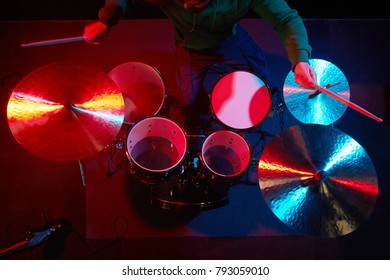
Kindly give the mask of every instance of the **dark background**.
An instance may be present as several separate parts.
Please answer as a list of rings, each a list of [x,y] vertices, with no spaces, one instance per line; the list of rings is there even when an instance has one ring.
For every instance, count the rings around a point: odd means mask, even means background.
[[[341,68],[348,77],[351,84],[352,101],[384,119],[384,124],[377,123],[349,109],[341,120],[336,123],[336,127],[355,138],[367,151],[376,166],[381,191],[377,206],[371,218],[352,234],[339,239],[316,238],[299,235],[263,236],[233,236],[220,238],[212,235],[204,237],[97,239],[86,240],[83,235],[86,231],[85,212],[86,195],[80,179],[79,168],[76,162],[55,163],[38,158],[25,151],[14,139],[7,126],[6,111],[7,98],[12,86],[20,76],[15,75],[3,80],[5,84],[1,89],[1,138],[0,166],[2,182],[0,189],[0,249],[12,245],[17,238],[23,237],[25,230],[31,226],[42,225],[45,221],[63,217],[71,221],[73,232],[66,236],[60,236],[43,247],[30,251],[25,251],[11,258],[20,259],[62,258],[67,259],[224,259],[390,259],[389,190],[388,161],[390,150],[388,146],[390,132],[389,125],[389,93],[390,83],[388,67],[390,62],[388,49],[389,43],[388,33],[390,21],[369,19],[388,19],[388,9],[379,1],[370,7],[357,4],[346,8],[343,2],[335,0],[324,2],[306,1],[288,1],[291,7],[298,9],[301,15],[306,21],[313,48],[313,57],[329,60]],[[104,0],[51,0],[37,1],[17,0],[0,3],[0,21],[15,21],[0,23],[0,69],[13,70],[25,74],[47,63],[60,60],[73,59],[92,64],[106,71],[121,62],[141,59],[154,64],[165,74],[169,72],[169,60],[172,50],[164,44],[156,44],[156,40],[167,33],[158,34],[157,38],[148,36],[144,29],[134,28],[134,34],[145,36],[144,40],[131,41],[128,37],[122,36],[127,30],[123,24],[114,29],[110,39],[99,47],[81,43],[25,49],[18,48],[20,43],[74,35],[82,30],[86,20],[96,19],[98,9],[104,4]],[[275,75],[277,84],[281,84],[288,68],[285,57],[276,51],[280,47],[276,41],[261,41],[274,69],[281,75]],[[165,18],[157,9],[138,7],[126,15],[127,19]],[[255,25],[248,25],[254,33],[256,39],[260,39]],[[237,212],[241,220],[252,216]],[[208,225],[211,229],[217,223],[211,218]],[[57,21],[48,24],[39,20]],[[239,204],[245,206],[245,196]],[[221,215],[225,220],[232,217]],[[57,248],[58,244],[64,248]]]
[[[59,0],[55,1],[49,0],[32,1],[28,0],[16,0],[12,1],[3,1],[0,5],[0,20],[47,20],[51,19],[62,20],[96,19],[97,15],[97,10],[104,5],[105,0]],[[294,1],[287,1],[291,7],[296,8],[303,18],[362,19],[378,19],[389,18],[389,13],[384,1],[377,0],[369,3],[355,1],[353,5],[349,5],[345,2],[337,0],[319,1],[312,1],[308,0],[300,1],[296,0]],[[127,13],[126,18],[160,18],[164,16],[157,8],[149,8],[137,7],[136,9]],[[248,17],[254,16],[249,13]]]

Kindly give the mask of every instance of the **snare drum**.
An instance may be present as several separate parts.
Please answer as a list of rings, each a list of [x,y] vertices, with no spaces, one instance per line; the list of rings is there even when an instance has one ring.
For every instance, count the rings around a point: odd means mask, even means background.
[[[227,130],[219,130],[209,135],[203,143],[201,153],[200,159],[203,164],[203,175],[212,182],[219,183],[225,183],[230,184],[234,182],[243,175],[250,163],[251,157],[251,149],[249,144],[242,136],[235,132]]]
[[[125,111],[124,122],[126,124],[132,124],[143,118],[156,115],[161,111],[165,102],[166,94],[165,86],[160,73],[155,68],[140,62],[129,62],[118,65],[107,74],[117,85],[123,94]]]
[[[235,129],[246,129],[251,128],[261,123],[268,114],[272,104],[271,93],[268,85],[259,77],[247,71],[236,71],[225,75],[216,83],[210,97],[211,101],[212,110],[215,116],[220,122],[229,127]]]
[[[126,154],[130,162],[130,172],[138,179],[143,182],[152,184],[164,182],[172,176],[180,173],[182,169],[182,164],[185,158],[187,150],[187,136],[183,129],[173,121],[165,117],[157,116],[153,116],[137,121],[129,131],[126,142],[127,146]]]

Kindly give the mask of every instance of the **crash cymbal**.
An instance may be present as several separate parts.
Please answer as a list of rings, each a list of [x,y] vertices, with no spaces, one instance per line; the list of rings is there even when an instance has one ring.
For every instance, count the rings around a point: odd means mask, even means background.
[[[49,160],[62,161],[78,160],[93,155],[101,150],[114,139],[122,126],[124,115],[124,103],[122,95],[117,86],[105,73],[97,69],[70,62],[63,62],[45,65],[26,75],[15,87],[8,102],[7,115],[10,129],[19,144],[33,154]]]
[[[301,122],[307,124],[319,124],[326,125],[331,124],[338,120],[345,112],[348,106],[340,102],[328,95],[321,92],[315,88],[311,89],[307,89],[295,83],[294,74],[291,70],[286,77],[283,89],[283,95],[286,106],[292,115]],[[350,91],[348,82],[345,76],[339,68],[330,62],[322,59],[312,59],[308,61],[317,75],[317,84],[324,88],[332,90],[334,93],[347,100],[350,98]]]
[[[310,124],[304,124],[297,126],[293,126],[283,131],[270,140],[263,151],[258,166],[258,178],[262,196],[271,210],[281,221],[294,230],[303,234],[316,236],[335,237],[347,234],[357,229],[370,217],[376,203],[378,194],[377,178],[374,166],[366,152],[354,139],[342,132],[329,126]]]

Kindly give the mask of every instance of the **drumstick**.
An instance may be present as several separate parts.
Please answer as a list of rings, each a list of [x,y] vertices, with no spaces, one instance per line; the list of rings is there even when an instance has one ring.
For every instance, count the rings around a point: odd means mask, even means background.
[[[73,42],[86,40],[86,37],[84,36],[79,36],[77,37],[73,37],[57,39],[40,41],[31,43],[21,44],[21,47],[25,47],[40,46],[56,44],[59,44]]]
[[[316,84],[313,84],[314,87],[321,91],[325,93],[353,109],[375,120],[378,122],[382,122],[384,121],[380,118],[367,111],[361,107],[353,103],[352,102],[341,97],[327,89],[320,86]]]

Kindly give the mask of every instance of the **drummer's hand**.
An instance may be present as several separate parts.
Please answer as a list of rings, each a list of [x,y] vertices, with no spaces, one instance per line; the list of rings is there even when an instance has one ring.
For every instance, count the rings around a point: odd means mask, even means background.
[[[305,62],[301,62],[297,63],[294,69],[294,78],[296,83],[306,88],[313,88],[313,85],[316,84],[316,74],[312,67],[311,67],[309,63]]]
[[[85,27],[83,36],[86,38],[86,42],[96,44],[100,43],[103,38],[108,34],[108,27],[103,23],[99,21],[93,23],[88,25]]]

